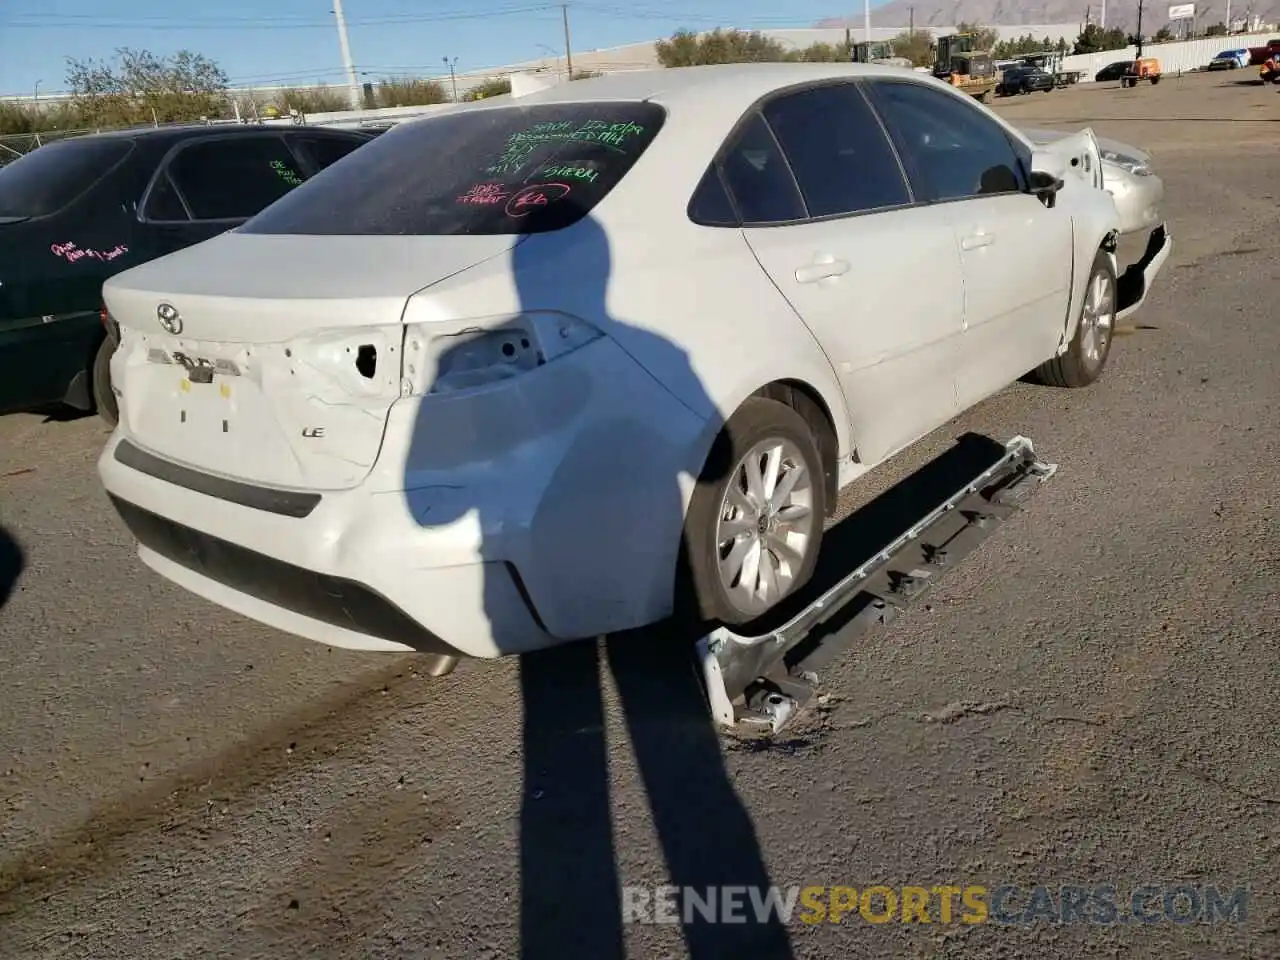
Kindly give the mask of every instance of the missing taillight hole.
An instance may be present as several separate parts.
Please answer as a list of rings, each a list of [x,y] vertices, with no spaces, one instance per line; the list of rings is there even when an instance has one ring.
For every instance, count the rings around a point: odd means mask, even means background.
[[[358,348],[355,364],[359,373],[367,379],[373,378],[376,372],[377,360],[377,352],[375,347],[369,343]]]

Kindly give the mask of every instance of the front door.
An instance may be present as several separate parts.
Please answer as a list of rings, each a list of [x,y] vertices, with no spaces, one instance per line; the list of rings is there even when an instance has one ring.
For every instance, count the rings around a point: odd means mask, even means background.
[[[956,246],[944,220],[928,207],[915,207],[902,168],[866,100],[853,83],[829,83],[777,96],[749,121],[722,158],[725,181],[742,214],[744,234],[757,259],[826,352],[843,386],[860,461],[875,463],[945,422],[957,412],[954,372],[961,331],[962,279]]]
[[[1073,265],[1073,233],[1068,212],[1049,208],[1029,192],[1029,156],[1023,157],[1003,127],[975,103],[914,82],[878,81],[868,84],[872,98],[911,173],[912,185],[931,199],[948,224],[960,256],[964,287],[964,335],[956,380],[960,406],[969,407],[1016,380],[1053,355],[1065,325]]]

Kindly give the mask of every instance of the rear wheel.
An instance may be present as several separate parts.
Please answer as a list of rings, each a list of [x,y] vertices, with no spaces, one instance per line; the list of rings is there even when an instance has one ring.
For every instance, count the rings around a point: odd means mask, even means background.
[[[1087,386],[1099,378],[1108,359],[1116,322],[1116,276],[1111,256],[1100,250],[1095,257],[1075,333],[1065,353],[1047,361],[1034,371],[1033,380],[1044,385],[1075,388]]]
[[[825,512],[824,475],[818,445],[808,424],[793,408],[774,400],[755,397],[748,399],[730,419],[718,437],[693,496],[685,523],[683,568],[678,587],[680,606],[702,618],[737,626],[755,620],[804,585],[812,575],[822,537]]]
[[[99,347],[95,357],[91,374],[91,387],[97,411],[101,418],[113,427],[118,423],[118,404],[111,386],[110,367],[110,360],[117,346],[115,339],[109,334]]]
[[[1161,79],[1159,75],[1150,77],[1150,81],[1152,85],[1158,84]]]

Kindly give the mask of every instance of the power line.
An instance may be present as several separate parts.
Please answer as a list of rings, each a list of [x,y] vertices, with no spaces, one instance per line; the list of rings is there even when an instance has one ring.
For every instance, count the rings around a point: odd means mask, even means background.
[[[333,29],[333,21],[282,17],[186,18],[164,17],[106,17],[99,15],[20,13],[11,15],[4,26],[34,29],[118,29],[178,30],[309,29]],[[488,19],[494,17],[510,17],[531,14],[553,14],[559,12],[556,5],[525,5],[506,6],[478,11],[473,9],[440,12],[432,14],[409,13],[349,19],[350,26],[388,26]]]

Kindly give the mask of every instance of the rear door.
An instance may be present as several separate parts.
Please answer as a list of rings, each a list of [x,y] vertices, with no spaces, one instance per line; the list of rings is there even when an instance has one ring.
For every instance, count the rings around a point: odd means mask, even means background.
[[[878,461],[949,419],[957,411],[953,374],[961,329],[962,282],[957,248],[944,220],[928,207],[916,205],[899,162],[878,120],[855,84],[843,82],[810,87],[776,96],[747,118],[721,159],[724,180],[738,207],[747,240],[759,262],[825,350],[843,385],[859,455],[866,463]]]
[[[964,281],[964,337],[956,376],[960,406],[967,408],[1009,384],[1053,355],[1065,325],[1073,267],[1074,245],[1070,213],[1060,206],[1050,210],[1028,190],[1030,154],[976,103],[916,81],[872,80],[865,85],[906,166],[915,190],[928,198],[959,244]]]
[[[201,242],[237,226],[283,196],[307,179],[303,167],[280,133],[265,131],[259,134],[212,135],[183,142],[164,160],[141,203],[142,219],[153,236],[159,253],[166,253]]]

